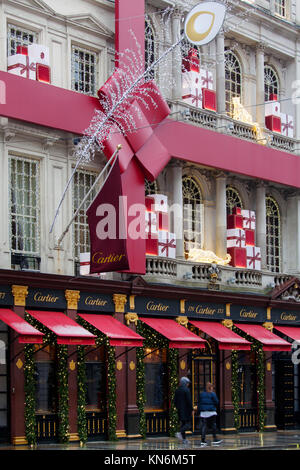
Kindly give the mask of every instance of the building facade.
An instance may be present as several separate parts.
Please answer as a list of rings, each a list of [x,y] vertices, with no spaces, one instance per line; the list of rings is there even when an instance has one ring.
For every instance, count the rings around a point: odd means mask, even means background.
[[[145,195],[164,194],[169,202],[183,208],[182,213],[170,218],[170,232],[176,236],[176,257],[147,254],[145,275],[107,273],[96,276],[80,276],[80,254],[89,252],[89,231],[85,212],[96,193],[91,193],[59,247],[57,241],[107,161],[97,150],[94,158],[77,168],[52,232],[50,226],[61,197],[76,165],[76,151],[81,135],[68,125],[46,125],[34,118],[24,118],[20,101],[20,115],[10,116],[0,111],[1,163],[0,290],[1,348],[0,431],[2,441],[17,444],[28,442],[125,438],[157,434],[174,435],[178,423],[172,397],[180,375],[191,377],[194,405],[207,381],[212,381],[220,398],[219,427],[222,432],[283,429],[299,426],[299,367],[290,345],[299,337],[300,205],[300,182],[296,172],[300,135],[300,116],[297,103],[300,79],[299,4],[290,0],[227,1],[225,25],[215,40],[195,51],[199,66],[210,74],[216,99],[216,111],[184,98],[183,83],[189,68],[183,66],[192,49],[185,41],[151,72],[171,110],[169,119],[175,122],[182,137],[172,148],[172,159],[154,182],[145,181]],[[84,104],[97,97],[97,92],[114,70],[116,5],[110,0],[59,2],[55,0],[2,0],[1,5],[0,110],[6,103],[3,87],[8,73],[8,59],[25,47],[36,44],[48,47],[51,84],[36,84],[76,96]],[[145,1],[145,66],[154,62],[179,38],[183,28],[182,18],[197,2]],[[237,263],[224,263],[228,253],[228,217],[238,214],[240,209],[255,213],[254,246],[260,248],[260,264],[240,267]],[[60,312],[98,338],[95,347],[70,333],[65,340],[50,322]],[[11,311],[47,337],[41,347],[38,338],[30,343],[11,326]],[[278,131],[266,122],[266,105],[280,103],[281,114],[288,116],[287,125]],[[178,339],[177,325],[205,341],[205,347],[193,347]],[[110,317],[122,325],[123,342],[114,343]],[[174,330],[164,333],[149,320],[173,320]],[[252,344],[251,349],[238,347],[235,334]],[[225,348],[219,326],[231,333]],[[48,312],[48,320],[43,324],[34,312]],[[193,420],[193,433],[200,429],[196,416]],[[97,328],[89,320],[92,314],[97,316]],[[63,112],[63,103],[54,110],[57,116]],[[18,78],[20,88],[29,79]],[[144,346],[136,345],[144,337]]]

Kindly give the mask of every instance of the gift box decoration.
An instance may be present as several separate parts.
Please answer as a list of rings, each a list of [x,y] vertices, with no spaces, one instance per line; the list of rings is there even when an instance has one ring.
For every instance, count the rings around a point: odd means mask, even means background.
[[[281,119],[281,133],[286,136],[293,138],[294,136],[294,121],[293,116],[286,114],[281,113],[280,115]]]
[[[280,111],[281,113],[280,107],[280,103],[277,101],[272,100],[265,103],[265,116],[270,116],[272,115],[281,117],[280,116]]]
[[[38,63],[36,65],[36,80],[40,82],[47,83],[51,84],[51,77],[50,66]]]
[[[261,268],[261,250],[259,247],[253,246],[248,246],[250,247],[246,247],[247,257],[247,268],[251,269],[260,270]]]
[[[246,242],[245,231],[242,229],[227,229],[227,247],[244,247],[246,246]]]
[[[255,244],[255,230],[247,229],[245,229],[245,236],[246,246],[254,246]]]
[[[207,109],[212,111],[216,111],[217,107],[216,106],[216,92],[212,90],[206,88],[202,88],[202,107],[203,109]]]
[[[200,71],[201,83],[201,87],[206,89],[213,90],[213,76],[212,72],[211,72],[206,69],[201,68]]]
[[[237,215],[241,215],[241,208],[239,207],[233,207],[232,212],[232,214]]]
[[[146,210],[145,215],[145,219],[146,225],[145,229],[146,231],[147,237],[157,237],[158,235],[158,220],[157,213],[153,212],[147,212]]]
[[[151,210],[155,212],[161,212],[168,213],[168,196],[161,194],[154,194],[150,196],[153,200],[153,202],[151,206]]]
[[[247,262],[247,255],[246,248],[232,247],[228,247],[227,250],[231,257],[230,265],[234,267],[246,268]]]
[[[176,258],[176,237],[174,233],[171,233],[167,231],[159,231],[158,240],[158,256],[163,257],[172,258]]]
[[[28,55],[28,50],[27,46],[19,45],[18,45],[16,49],[16,54]]]
[[[243,228],[246,229],[255,230],[256,226],[256,219],[255,212],[250,210],[241,210],[243,222]]]
[[[281,132],[281,120],[280,116],[270,115],[269,115],[265,117],[265,122],[266,128],[274,132],[282,133]]]
[[[160,211],[156,213],[158,218],[158,228],[159,230],[168,231],[169,229],[169,214],[164,212],[160,212]]]
[[[25,54],[17,54],[7,57],[7,70],[9,73],[34,80],[36,79],[36,65],[33,59],[29,55]]]
[[[158,236],[154,237],[154,235],[150,238],[146,238],[146,255],[157,256],[158,256]]]
[[[88,252],[84,253],[80,253],[80,275],[89,275],[90,273],[90,253]]]
[[[153,197],[151,196],[146,196],[145,199],[145,208],[147,212],[154,212],[154,204],[155,202]]]
[[[191,71],[189,72],[185,72],[182,76],[182,99],[188,104],[194,106],[198,108],[202,108],[202,95],[201,78],[199,72]]]
[[[31,44],[29,45],[28,46],[28,55],[32,58],[34,62],[50,66],[49,49],[48,47],[40,44]]]
[[[272,92],[269,96],[269,100],[272,101],[277,101],[278,99],[278,95],[273,93]]]
[[[199,72],[200,64],[200,62],[197,51],[197,50],[193,48],[189,50],[188,55],[187,57],[183,58],[182,63],[182,71],[185,72],[191,72],[189,71]]]
[[[243,215],[231,214],[227,216],[227,229],[242,229],[244,228],[243,223]]]

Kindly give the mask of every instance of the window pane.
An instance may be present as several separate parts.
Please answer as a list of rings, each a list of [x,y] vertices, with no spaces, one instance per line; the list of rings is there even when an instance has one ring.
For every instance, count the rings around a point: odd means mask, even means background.
[[[202,236],[203,214],[203,207],[201,190],[194,178],[188,176],[183,178],[182,182],[183,196],[183,228],[184,236],[185,256],[188,258],[190,250],[202,248]]]
[[[96,91],[96,70],[95,66],[97,55],[90,51],[86,51],[73,46],[72,49],[72,89],[89,95],[95,95]]]
[[[268,196],[266,198],[266,261],[267,267],[270,271],[275,272],[280,272],[281,242],[280,237],[281,229],[280,214],[279,207],[276,201],[272,197]]]
[[[37,33],[21,28],[14,26],[9,24],[7,30],[7,35],[8,35],[7,39],[8,45],[7,50],[9,56],[16,54],[17,50],[17,46],[27,46],[37,42]]]
[[[56,380],[55,367],[53,362],[38,362],[35,364],[36,380],[36,412],[56,412],[56,390],[57,392]]]

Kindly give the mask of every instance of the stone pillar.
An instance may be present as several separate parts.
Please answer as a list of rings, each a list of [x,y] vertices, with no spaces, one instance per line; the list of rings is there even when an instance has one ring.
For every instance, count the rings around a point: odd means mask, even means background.
[[[287,242],[285,245],[287,253],[281,258],[287,262],[283,267],[283,272],[299,273],[300,269],[300,245],[299,241],[300,235],[300,199],[295,190],[287,199],[287,220],[286,225],[288,229],[286,233],[287,235]],[[283,232],[284,227],[282,227]]]
[[[182,64],[181,50],[180,45],[173,50],[172,55],[172,76],[174,81],[173,88],[173,99],[181,99],[182,94],[181,91],[182,87],[181,76],[181,62]],[[182,14],[182,10],[179,8],[175,8],[173,12],[172,21],[172,44],[176,43],[180,37],[180,31]]]
[[[172,184],[171,189],[172,194],[171,223],[171,227],[172,231],[176,236],[176,257],[179,259],[184,259],[184,250],[183,227],[183,203],[182,180],[182,163],[175,161],[169,168]]]
[[[225,97],[225,61],[224,48],[225,50],[224,41],[224,33],[220,32],[217,36],[216,41],[216,79],[217,101],[217,110],[219,114],[225,114],[226,110]]]
[[[216,253],[218,257],[224,258],[226,257],[227,249],[226,241],[227,235],[227,223],[226,200],[226,175],[223,173],[219,173],[216,179]]]
[[[266,269],[266,188],[264,182],[257,183],[256,194],[256,232],[255,230],[256,236],[256,246],[261,247],[261,267],[263,270]]]
[[[294,97],[295,95],[295,100],[292,100],[293,107],[295,111],[295,133],[294,138],[300,140],[300,42],[299,38],[296,42],[295,61],[295,81],[292,85],[292,93]],[[299,17],[298,21],[300,25],[300,5],[298,1],[297,4],[299,11]],[[299,155],[299,147],[297,152]]]
[[[72,441],[79,441],[78,429],[77,412],[77,370],[76,366],[77,356],[77,346],[68,346],[68,356],[71,356],[68,360],[68,379],[69,401],[69,431],[70,435],[69,440]],[[75,320],[77,313],[78,306],[78,302],[80,297],[80,291],[74,290],[66,290],[65,295],[67,302],[67,316],[74,320]]]
[[[274,431],[277,429],[275,423],[275,404],[272,398],[272,352],[265,352],[265,396],[266,416],[266,420],[264,428],[265,431]]]
[[[24,385],[25,381],[24,374],[24,370],[25,360],[23,351],[24,345],[19,343],[17,339],[18,334],[13,330],[11,328],[10,343],[10,398],[11,420],[11,441],[13,445],[22,444],[28,444],[25,435],[25,398]],[[28,293],[28,287],[26,286],[12,285],[12,291],[14,298],[14,310],[20,317],[24,318],[26,297]]]
[[[259,43],[256,48],[256,120],[261,127],[265,129],[265,108],[264,104],[265,100],[264,87],[264,54],[265,46],[263,43]]]

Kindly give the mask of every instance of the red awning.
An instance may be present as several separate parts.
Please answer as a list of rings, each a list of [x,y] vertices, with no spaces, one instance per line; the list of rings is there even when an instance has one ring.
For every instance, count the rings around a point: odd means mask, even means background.
[[[205,348],[207,342],[201,338],[193,333],[183,326],[178,324],[177,322],[171,319],[152,318],[148,318],[140,317],[139,319],[152,328],[168,339],[170,348],[185,348],[189,349],[196,348]]]
[[[300,327],[288,326],[274,326],[274,330],[275,329],[283,334],[288,337],[296,341],[300,341]]]
[[[264,351],[291,351],[291,344],[281,338],[265,328],[261,325],[249,324],[235,324],[235,326],[249,335],[261,343],[262,343]]]
[[[216,322],[203,321],[199,321],[189,320],[191,324],[217,341],[218,341],[220,350],[250,350],[251,346],[251,343],[238,335],[237,334],[221,324]]]
[[[73,320],[61,312],[51,311],[45,311],[27,310],[27,312],[46,327],[57,335],[57,344],[74,345],[94,345],[95,343],[96,336],[91,333],[79,325]]]
[[[110,315],[92,314],[77,314],[82,318],[107,336],[109,340],[111,346],[119,346],[138,347],[142,347],[144,338],[138,334],[133,331],[125,325],[120,322]]]
[[[0,308],[0,320],[1,320],[19,334],[18,339],[19,343],[29,343],[40,344],[43,342],[43,338],[44,334],[39,331],[10,309]]]

